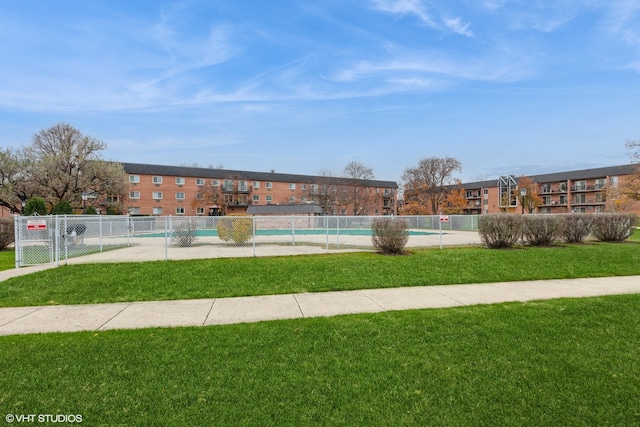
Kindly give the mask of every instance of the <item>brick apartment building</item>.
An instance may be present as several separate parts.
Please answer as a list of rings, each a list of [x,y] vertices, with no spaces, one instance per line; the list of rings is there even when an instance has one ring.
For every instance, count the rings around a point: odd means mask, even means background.
[[[218,215],[247,213],[249,206],[317,204],[322,207],[323,213],[335,215],[391,215],[397,213],[397,182],[369,180],[262,172],[128,163],[123,163],[124,170],[128,174],[130,187],[127,200],[123,203],[131,215]]]
[[[627,200],[619,191],[638,165],[626,165],[544,174],[529,177],[536,187],[541,203],[532,213],[568,213],[572,212],[593,213],[611,211],[614,204],[621,210],[640,214],[640,203]],[[479,214],[496,213],[507,211],[518,213],[522,213],[522,198],[519,192],[519,177],[508,175],[495,180],[466,183],[462,183],[467,203],[464,209],[463,214]]]

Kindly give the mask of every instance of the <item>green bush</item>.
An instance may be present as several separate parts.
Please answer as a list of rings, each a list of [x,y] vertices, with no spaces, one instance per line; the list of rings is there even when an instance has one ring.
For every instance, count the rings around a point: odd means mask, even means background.
[[[407,220],[395,218],[375,218],[372,222],[372,243],[382,254],[398,254],[402,253],[408,241],[409,236]]]
[[[234,241],[237,244],[242,244],[248,241],[253,236],[253,220],[251,217],[238,215],[229,215],[219,219],[217,226],[218,237],[226,242]]]
[[[2,218],[0,221],[0,251],[5,250],[9,245],[13,243],[15,239],[14,226],[14,222],[13,218]]]
[[[23,209],[23,213],[22,214],[26,216],[35,214],[42,215],[47,215],[47,210],[46,203],[43,198],[36,197],[32,197],[34,198],[29,199]]]
[[[593,224],[591,232],[597,240],[605,242],[620,242],[626,240],[633,232],[633,228],[637,220],[637,216],[633,214],[615,213],[601,213],[593,215]]]
[[[73,213],[73,209],[70,203],[66,200],[61,200],[54,206],[51,213],[54,215],[66,215],[71,214]]]
[[[571,214],[567,214],[560,216],[561,222],[562,222],[561,235],[565,242],[570,243],[582,243],[588,236],[592,228],[594,215],[582,213],[573,213]]]
[[[509,248],[514,246],[522,236],[522,215],[508,214],[500,213],[502,214],[488,214],[479,216],[478,221],[478,229],[482,243],[489,248]]]
[[[532,246],[549,246],[560,237],[563,225],[559,217],[555,215],[543,214],[545,215],[526,215],[522,217],[522,233],[525,240]]]
[[[83,214],[84,213],[86,215],[97,215],[97,211],[95,207],[93,206],[87,206],[84,210]]]

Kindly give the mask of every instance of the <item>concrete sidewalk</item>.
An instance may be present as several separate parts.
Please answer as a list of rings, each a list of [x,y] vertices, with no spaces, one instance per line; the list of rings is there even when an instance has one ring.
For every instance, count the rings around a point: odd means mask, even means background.
[[[188,300],[80,305],[0,308],[0,335],[58,332],[93,331],[158,327],[200,326],[216,325],[361,313],[369,313],[398,310],[453,307],[457,306],[561,298],[590,297],[606,295],[640,293],[640,276],[536,281],[381,289],[334,292]]]

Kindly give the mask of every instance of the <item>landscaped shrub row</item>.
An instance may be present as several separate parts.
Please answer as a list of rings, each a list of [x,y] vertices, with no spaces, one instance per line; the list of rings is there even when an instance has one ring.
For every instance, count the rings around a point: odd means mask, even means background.
[[[530,245],[546,246],[558,241],[563,241],[569,243],[582,243],[590,233],[597,240],[607,242],[621,242],[628,238],[632,233],[637,218],[635,214],[615,213],[601,213],[597,214],[524,215],[500,214],[483,215],[479,217],[478,227],[482,242],[489,248],[506,248],[514,246],[519,240]]]

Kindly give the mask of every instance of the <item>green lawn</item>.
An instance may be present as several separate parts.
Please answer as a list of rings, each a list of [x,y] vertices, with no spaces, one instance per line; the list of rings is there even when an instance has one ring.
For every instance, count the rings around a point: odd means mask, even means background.
[[[10,250],[0,251],[0,271],[2,271],[15,268],[15,254],[14,250]]]
[[[84,425],[194,425],[253,426],[502,425],[506,426],[611,425],[640,425],[640,295],[617,296],[380,313],[194,328],[172,328],[10,336],[0,337],[0,414],[81,414]],[[640,241],[637,230],[633,242],[498,250],[468,248],[421,250],[407,256],[387,257],[369,253],[263,258],[249,258],[66,266],[0,282],[0,306],[213,297],[383,287],[640,274]]]
[[[394,426],[398,425],[435,426],[628,426],[640,424],[640,295],[559,300],[293,320],[198,328],[156,329],[0,337],[0,413],[5,414],[81,414],[84,425],[259,426]]]
[[[0,283],[0,306],[15,306],[204,298],[344,290],[389,287],[493,282],[540,279],[630,275],[640,275],[640,242],[628,242],[619,244],[597,243],[546,248],[530,247],[507,250],[491,250],[476,247],[420,250],[406,256],[383,256],[373,253],[358,253],[260,258],[248,258],[108,264],[71,265],[14,278]]]

